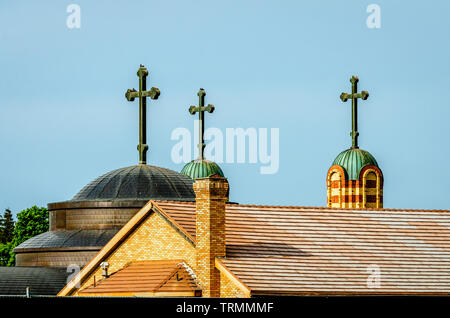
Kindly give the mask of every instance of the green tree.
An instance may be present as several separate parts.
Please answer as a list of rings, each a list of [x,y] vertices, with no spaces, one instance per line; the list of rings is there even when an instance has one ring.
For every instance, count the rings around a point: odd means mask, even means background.
[[[12,213],[10,209],[5,209],[5,211],[3,217],[0,217],[0,243],[5,244],[12,241],[14,233],[14,222]]]
[[[34,206],[33,207],[26,209],[22,211],[17,214],[17,221],[14,228],[13,237],[12,241],[8,244],[3,244],[3,252],[6,256],[6,250],[10,249],[9,250],[9,258],[7,262],[6,266],[14,266],[15,262],[15,256],[13,249],[22,243],[30,238],[49,230],[49,223],[48,212],[47,208]],[[0,261],[7,258],[5,255],[2,259],[2,248],[0,245]]]
[[[12,242],[9,242],[5,244],[0,243],[0,266],[13,266],[14,262],[14,255],[12,251],[13,250],[12,246]]]

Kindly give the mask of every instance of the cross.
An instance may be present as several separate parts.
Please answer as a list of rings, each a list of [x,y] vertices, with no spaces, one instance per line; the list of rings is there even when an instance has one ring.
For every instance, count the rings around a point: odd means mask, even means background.
[[[125,96],[128,101],[133,101],[137,98],[139,98],[139,144],[137,148],[139,152],[139,164],[146,164],[146,153],[148,149],[148,145],[146,143],[146,97],[150,97],[152,99],[158,99],[160,92],[158,88],[152,87],[150,91],[146,91],[146,78],[148,75],[148,70],[141,64],[137,72],[137,76],[139,77],[139,91],[137,91],[133,88],[134,89],[128,89]]]
[[[206,91],[202,88],[201,87],[197,95],[199,96],[199,106],[190,106],[189,109],[190,114],[193,115],[198,112],[199,114],[199,142],[198,146],[199,152],[199,160],[203,160],[204,158],[204,154],[203,154],[205,146],[203,134],[204,134],[204,111],[211,113],[213,112],[215,108],[213,104],[208,104],[208,106],[204,106]]]
[[[358,148],[358,139],[359,134],[357,130],[357,99],[360,98],[366,101],[370,94],[366,91],[362,91],[361,93],[357,93],[357,84],[359,80],[357,76],[352,76],[350,80],[352,84],[352,94],[342,93],[339,98],[345,103],[348,99],[352,99],[352,130],[350,134],[352,138],[352,148]]]

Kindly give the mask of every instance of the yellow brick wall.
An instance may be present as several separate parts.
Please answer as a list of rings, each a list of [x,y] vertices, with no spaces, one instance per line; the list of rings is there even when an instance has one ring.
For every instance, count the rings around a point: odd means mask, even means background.
[[[122,268],[128,263],[132,261],[151,260],[178,259],[184,260],[189,266],[195,270],[196,259],[195,252],[195,247],[184,238],[164,219],[157,213],[152,213],[113,253],[104,260],[110,264],[109,273],[113,273]],[[82,283],[81,288],[82,289],[93,284],[95,275],[97,283],[102,279],[102,272],[99,267],[95,272],[90,275],[89,278]]]
[[[383,208],[383,179],[382,172],[377,167],[367,166],[361,170],[360,180],[344,180],[343,169],[333,165],[329,170],[327,176],[327,203],[328,207],[337,208],[352,208],[356,209],[365,208]]]
[[[343,196],[342,189],[341,187],[337,188],[332,188],[331,183],[332,182],[337,182],[341,183],[341,174],[338,172],[334,172],[330,175],[330,179],[327,184],[328,190],[328,206],[333,207],[341,207],[341,203],[334,203],[331,201],[331,197],[334,196],[339,196],[339,197]]]
[[[375,172],[370,171],[365,177],[364,183],[364,188],[365,190],[363,194],[365,196],[370,195],[375,196],[378,194],[377,193],[381,190],[376,187],[371,187],[367,186],[367,181],[377,182],[377,177],[375,173]],[[376,208],[378,207],[376,202],[367,202],[365,207],[370,208]]]
[[[226,255],[225,240],[225,203],[228,199],[228,192],[229,186],[226,178],[216,177],[209,177],[211,178],[197,179],[193,186],[194,191],[196,195],[196,254],[197,252],[196,267],[197,282],[202,291],[202,296],[207,297],[220,297],[220,273],[215,267],[215,261],[216,257],[223,257]]]
[[[234,283],[223,274],[221,272],[220,277],[220,297],[227,298],[242,298],[247,297],[241,289],[237,287]]]

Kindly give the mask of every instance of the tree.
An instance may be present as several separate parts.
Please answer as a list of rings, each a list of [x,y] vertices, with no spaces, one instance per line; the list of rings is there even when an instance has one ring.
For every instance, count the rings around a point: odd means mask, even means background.
[[[14,225],[13,216],[10,209],[6,209],[3,216],[0,215],[0,266],[7,266],[11,261],[12,245],[12,241],[14,237]],[[13,261],[14,263],[14,256]]]
[[[49,225],[48,210],[43,207],[39,208],[36,206],[34,206],[25,210],[24,210],[17,214],[17,222],[15,226],[13,242],[15,246],[19,245],[30,238],[42,233],[48,231]]]
[[[14,222],[12,213],[10,209],[5,209],[5,211],[3,217],[0,216],[0,243],[5,244],[12,241],[14,233]]]
[[[0,243],[0,266],[13,266],[14,262],[14,255],[12,252],[13,248],[12,247],[12,242],[9,242],[5,244]]]
[[[48,231],[49,227],[48,211],[47,208],[34,206],[17,213],[17,221],[14,228],[12,242],[5,244],[0,244],[0,266],[2,262],[7,259],[7,255],[9,252],[9,258],[5,265],[8,266],[14,266],[15,262],[15,254],[13,249],[28,239],[44,232]]]

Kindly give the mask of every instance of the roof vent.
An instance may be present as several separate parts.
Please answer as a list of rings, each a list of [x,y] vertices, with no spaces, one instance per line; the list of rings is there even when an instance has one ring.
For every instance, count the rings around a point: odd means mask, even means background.
[[[109,263],[106,262],[102,262],[100,265],[100,266],[102,270],[102,275],[105,279],[109,277],[108,273]]]

